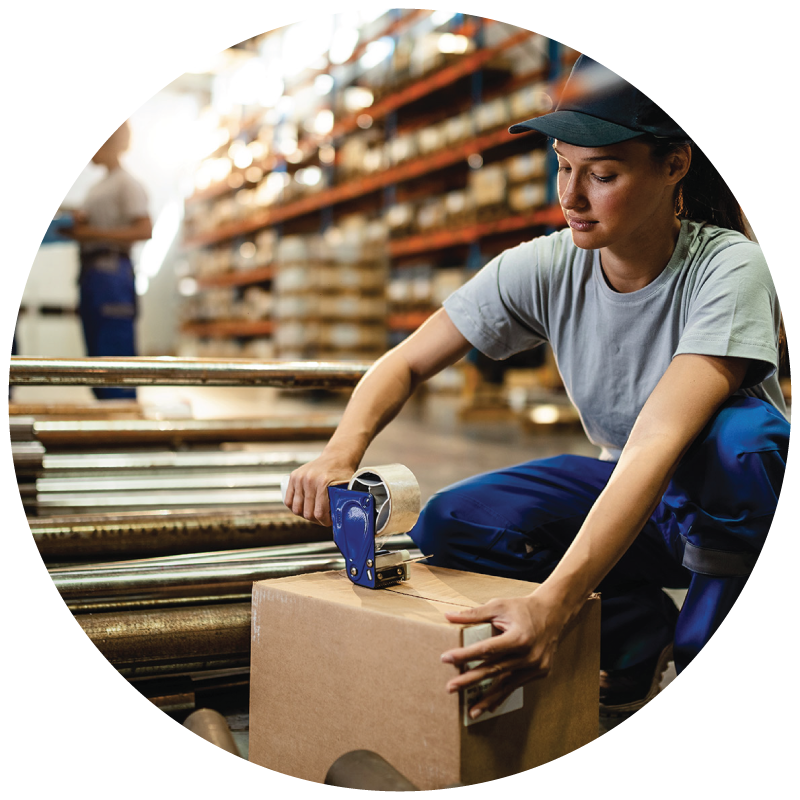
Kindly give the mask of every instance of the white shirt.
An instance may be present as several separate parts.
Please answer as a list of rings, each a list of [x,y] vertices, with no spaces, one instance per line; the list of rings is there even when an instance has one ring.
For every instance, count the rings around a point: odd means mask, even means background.
[[[135,220],[148,216],[148,200],[144,189],[138,181],[121,167],[116,167],[89,190],[83,205],[83,209],[87,215],[89,225],[101,229],[112,229],[130,226]],[[109,242],[96,241],[84,246],[84,250],[94,250],[115,246]]]

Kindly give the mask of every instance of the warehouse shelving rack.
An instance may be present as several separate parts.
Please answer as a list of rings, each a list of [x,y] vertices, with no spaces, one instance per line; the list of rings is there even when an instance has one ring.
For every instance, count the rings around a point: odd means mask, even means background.
[[[370,175],[364,175],[210,229],[190,232],[184,242],[187,250],[213,246],[234,248],[244,239],[270,227],[284,234],[286,222],[312,229],[317,218],[322,231],[334,221],[334,214],[375,205],[375,198],[386,208],[412,184],[423,197],[438,175],[464,167],[470,156],[496,157],[498,153],[520,152],[527,146],[519,140],[529,137],[509,134],[506,125],[436,152],[419,156]],[[492,47],[482,47],[481,27],[493,20],[458,20],[459,29],[473,34],[478,46],[474,51],[387,94],[361,113],[368,113],[373,122],[384,121],[388,140],[395,133],[408,129],[408,123],[398,125],[398,113],[461,82],[468,81],[470,98],[462,98],[461,104],[477,104],[487,95],[484,74],[491,62],[536,34],[520,29]],[[513,235],[550,231],[564,224],[560,211],[554,204],[553,175],[548,175],[548,206],[519,214],[507,214],[491,221],[474,221],[455,227],[389,239],[386,246],[387,258],[399,264],[416,257],[467,251],[465,261],[470,267],[481,266],[481,244]],[[268,320],[221,320],[183,323],[184,332],[209,338],[268,336],[275,328]],[[311,162],[310,152],[324,142],[335,142],[358,128],[358,112],[339,120],[325,137],[306,135],[297,146],[305,153],[302,161],[290,165],[274,155],[258,165],[262,168],[284,170],[300,168]],[[272,266],[257,267],[197,277],[198,290],[268,284],[275,274]],[[562,50],[558,43],[550,42],[546,69],[526,75],[508,76],[501,92],[546,79],[555,84],[577,54]],[[427,312],[391,313],[386,321],[390,330],[411,331],[427,316]],[[187,208],[231,195],[237,190],[224,183],[199,192],[187,199]],[[430,12],[413,11],[392,20],[390,26],[375,36],[396,35]],[[365,49],[367,42],[362,40],[352,58]],[[418,115],[416,126],[424,123],[424,115]]]

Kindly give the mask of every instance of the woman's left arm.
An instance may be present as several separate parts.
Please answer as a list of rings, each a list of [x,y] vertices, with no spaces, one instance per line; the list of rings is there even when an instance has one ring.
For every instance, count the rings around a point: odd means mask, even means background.
[[[478,608],[446,615],[450,621],[459,623],[492,622],[502,633],[467,648],[454,649],[442,655],[442,661],[460,666],[474,660],[483,660],[483,664],[452,679],[446,688],[452,692],[494,676],[496,687],[469,712],[474,716],[496,706],[519,685],[549,672],[561,631],[635,539],[655,509],[687,449],[723,403],[742,385],[749,361],[745,359],[682,354],[675,357],[643,407],[609,481],[594,504],[581,529],[554,571],[531,595],[520,599],[494,600]]]

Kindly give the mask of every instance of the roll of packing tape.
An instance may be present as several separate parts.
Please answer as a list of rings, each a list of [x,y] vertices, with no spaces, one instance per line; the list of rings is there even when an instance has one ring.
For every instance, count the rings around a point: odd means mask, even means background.
[[[281,477],[280,485],[282,502],[286,503],[286,495],[288,488],[289,481],[291,476],[290,474],[286,474]]]
[[[408,468],[400,464],[390,464],[374,467],[362,468],[355,473],[348,484],[349,490],[369,492],[374,497],[377,514],[376,527],[376,536],[387,536],[392,534],[408,532],[416,523],[420,510],[420,490],[416,478]]]

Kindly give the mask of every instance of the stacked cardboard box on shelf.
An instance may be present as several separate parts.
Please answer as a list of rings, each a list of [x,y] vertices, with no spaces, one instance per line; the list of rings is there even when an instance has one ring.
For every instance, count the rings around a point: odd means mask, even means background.
[[[510,123],[550,110],[552,102],[542,76],[548,63],[546,39],[468,16],[450,24],[455,34],[428,20],[431,11],[404,10],[366,27],[374,33],[403,19],[417,20],[394,34],[391,57],[362,70],[360,57],[345,65],[327,67],[333,91],[317,91],[316,81],[288,80],[280,104],[230,115],[218,148],[197,167],[195,197],[187,203],[183,229],[190,245],[194,237],[204,244],[194,252],[191,274],[197,281],[199,293],[187,299],[182,316],[187,322],[202,323],[183,333],[184,354],[231,354],[290,357],[372,357],[387,349],[387,320],[396,312],[414,311],[405,324],[419,320],[441,303],[433,287],[443,266],[459,263],[452,253],[440,260],[431,252],[420,252],[421,260],[430,264],[428,277],[398,278],[389,290],[397,299],[386,305],[387,241],[457,230],[542,208],[547,198],[543,149],[498,161],[498,146],[507,154],[522,149],[503,133]],[[443,68],[460,63],[483,48],[484,53],[450,83],[434,81],[417,95],[413,84]],[[333,199],[290,209],[271,224],[270,213],[334,187],[345,189]],[[214,321],[265,322],[263,326],[228,326],[222,335]],[[342,202],[352,203],[347,212],[359,212],[331,226],[332,215],[343,213]],[[413,97],[394,108],[390,97],[409,88]],[[442,46],[443,36],[460,45],[450,53]],[[392,185],[374,181],[392,169]],[[281,34],[276,33],[272,50],[279,59]],[[323,232],[315,235],[284,232],[314,230]],[[459,270],[441,278],[447,283]]]
[[[376,173],[419,157],[425,157],[464,142],[476,136],[506,127],[511,123],[549,110],[552,104],[545,84],[538,82],[515,91],[508,97],[495,98],[465,111],[447,116],[440,121],[386,140],[378,127],[354,132],[340,145],[336,157],[338,182]],[[307,194],[322,191],[330,185],[328,172],[314,172],[312,181],[304,174],[267,171],[256,185],[250,186],[243,181],[235,196],[216,200],[205,209],[196,208],[187,220],[188,230],[199,233],[239,219],[246,219],[259,210],[280,203],[290,202]],[[266,125],[256,133],[256,140],[261,141],[262,131],[272,136],[290,136]],[[290,137],[299,135],[296,129]]]
[[[278,243],[273,288],[276,350],[280,357],[305,358],[370,359],[382,354],[386,348],[386,265],[382,245],[386,231],[380,222],[370,222],[364,215],[354,215],[337,226],[328,229],[324,235],[286,236]]]

